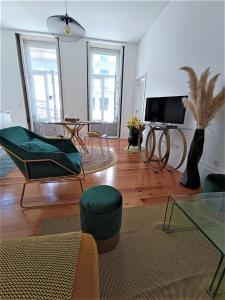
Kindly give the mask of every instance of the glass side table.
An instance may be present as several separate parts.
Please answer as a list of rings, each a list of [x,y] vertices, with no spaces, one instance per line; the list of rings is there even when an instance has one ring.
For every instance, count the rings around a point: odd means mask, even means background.
[[[163,225],[163,230],[168,233],[170,230],[170,226],[173,215],[174,206],[176,206],[213,245],[220,253],[220,259],[208,290],[209,294],[211,294],[213,299],[214,299],[218,292],[225,273],[225,192],[219,192],[217,193],[206,193],[189,195],[181,196],[170,196],[167,202]]]

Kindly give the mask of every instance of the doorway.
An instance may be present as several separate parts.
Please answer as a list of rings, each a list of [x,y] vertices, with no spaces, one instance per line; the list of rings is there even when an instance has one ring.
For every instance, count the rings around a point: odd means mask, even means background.
[[[137,93],[135,109],[135,113],[138,118],[143,122],[144,120],[145,101],[145,94],[146,78],[146,74],[137,79]]]
[[[89,119],[92,121],[98,121],[104,123],[108,123],[107,130],[108,136],[113,137],[119,137],[120,120],[121,100],[121,50],[114,49],[110,49],[98,48],[89,46],[89,87],[88,110]]]

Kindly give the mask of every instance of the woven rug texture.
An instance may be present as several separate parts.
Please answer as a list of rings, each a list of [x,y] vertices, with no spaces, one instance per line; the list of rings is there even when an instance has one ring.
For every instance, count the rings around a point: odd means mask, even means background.
[[[104,170],[116,164],[118,159],[117,160],[117,156],[113,151],[109,150],[109,152],[106,148],[102,148],[102,153],[100,149],[101,148],[93,147],[94,148],[88,147],[88,153],[83,152],[82,155],[82,161],[85,173],[88,174],[93,173]]]
[[[121,230],[121,237],[117,247],[110,252],[99,256],[100,270],[100,285],[101,299],[153,299],[157,300],[170,299],[187,299],[211,299],[207,292],[207,290],[212,279],[219,260],[219,253],[211,243],[196,229],[175,231],[168,234],[162,231],[162,222],[165,210],[165,205],[152,205],[123,209],[123,224]],[[51,219],[44,221],[40,234],[53,234],[59,232],[66,232],[80,229],[80,222],[79,217],[72,216],[59,219]],[[172,226],[175,225],[181,228],[192,226],[186,219],[184,215],[175,208],[175,213],[172,222]],[[220,294],[217,299],[225,299],[225,294]],[[225,279],[224,278],[221,290],[224,290]]]
[[[6,176],[16,167],[14,163],[11,158],[7,155],[2,155],[4,156],[0,157],[0,179],[4,178]]]
[[[139,146],[130,146],[129,150],[127,145],[124,149],[126,151],[129,153],[136,153],[141,151],[142,153],[144,150],[144,149],[142,146],[140,151],[138,147]]]

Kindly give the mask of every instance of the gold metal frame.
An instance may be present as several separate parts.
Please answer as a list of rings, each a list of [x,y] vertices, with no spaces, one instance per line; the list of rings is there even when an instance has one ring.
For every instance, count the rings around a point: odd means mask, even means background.
[[[146,163],[149,163],[151,169],[156,172],[159,172],[165,168],[167,164],[169,158],[170,152],[170,139],[169,132],[167,128],[154,127],[150,126],[150,130],[147,136],[146,141],[145,151],[146,159]],[[166,144],[166,151],[163,157],[162,156],[160,152],[159,158],[154,158],[154,155],[156,147],[156,138],[155,131],[157,130],[162,130],[162,132],[160,136],[160,142],[159,140],[160,144],[163,136],[165,136]],[[157,166],[154,165],[154,163],[157,163]]]
[[[174,128],[181,138],[183,146],[183,151],[182,156],[176,167],[172,168],[166,165],[169,159],[171,147],[170,142],[170,136],[169,132],[170,128],[166,128],[158,126],[154,127],[150,125],[149,124],[150,129],[146,138],[145,149],[146,163],[149,163],[151,169],[156,172],[159,172],[165,168],[170,171],[176,169],[180,168],[181,166],[184,162],[187,152],[187,144],[186,139],[184,134],[180,128]],[[156,130],[160,130],[162,131],[159,138],[158,145],[156,145],[156,137],[155,132]],[[165,142],[166,150],[164,155],[162,155],[162,142],[164,136],[165,138]],[[158,148],[159,159],[154,159],[154,155],[156,147],[157,146]],[[153,165],[153,163],[157,163],[159,165],[157,166]],[[139,136],[139,142],[140,140],[140,134]],[[146,128],[147,126],[143,127]]]
[[[165,166],[166,169],[170,171],[175,169],[179,169],[182,165],[186,157],[187,151],[187,142],[184,134],[180,128],[176,128],[176,132],[180,135],[182,141],[183,147],[183,151],[182,156],[180,160],[176,166],[174,167]],[[158,149],[159,156],[161,159],[161,151],[162,143],[163,133],[161,133],[159,140]]]
[[[82,149],[87,153],[88,153],[88,151],[87,147],[83,141],[82,140],[79,134],[81,130],[85,125],[86,124],[81,124],[77,123],[79,124],[74,124],[74,128],[70,128],[68,125],[64,124],[63,125],[64,127],[71,136],[71,140],[74,145],[75,145],[75,141],[77,140]]]
[[[145,146],[145,150],[146,162],[149,162],[152,158],[154,154],[156,145],[156,138],[154,129],[151,126],[150,129],[146,138]]]
[[[60,203],[43,205],[31,206],[24,206],[23,203],[26,186],[29,183],[37,182],[46,183],[57,181],[61,181],[61,182],[69,180],[78,180],[80,184],[81,190],[83,192],[82,178],[73,171],[56,161],[52,159],[47,159],[29,160],[25,160],[20,157],[10,150],[1,145],[5,151],[15,157],[19,160],[24,163],[25,171],[25,180],[26,180],[23,185],[20,201],[20,206],[23,208],[34,208],[47,207],[55,205],[72,204],[74,204],[74,202]],[[57,165],[71,173],[71,175],[65,176],[51,177],[47,177],[35,179],[30,179],[27,163],[36,163],[40,162],[51,162]],[[84,171],[82,163],[81,162],[81,167],[84,178],[85,176]]]

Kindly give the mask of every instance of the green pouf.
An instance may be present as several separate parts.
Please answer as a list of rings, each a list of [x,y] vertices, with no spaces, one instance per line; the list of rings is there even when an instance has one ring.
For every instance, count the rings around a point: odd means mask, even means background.
[[[96,240],[99,252],[107,252],[114,248],[117,243],[119,239],[119,231],[121,226],[122,214],[122,196],[120,192],[114,188],[110,186],[104,185],[101,185],[91,188],[90,188],[83,193],[80,202],[80,210],[81,228],[83,232],[92,234]]]

